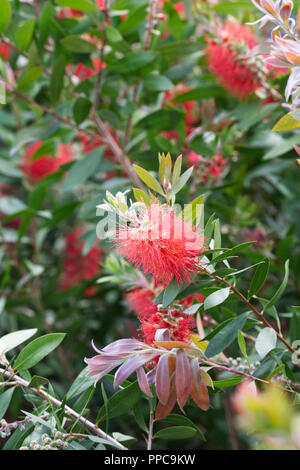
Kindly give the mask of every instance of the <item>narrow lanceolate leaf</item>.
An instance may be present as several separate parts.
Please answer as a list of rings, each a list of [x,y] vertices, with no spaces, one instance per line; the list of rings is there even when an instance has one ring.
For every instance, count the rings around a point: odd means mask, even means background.
[[[172,184],[174,185],[180,176],[181,172],[182,162],[182,155],[179,155],[176,160],[174,165],[172,179]]]
[[[209,309],[217,306],[223,303],[228,297],[230,293],[230,289],[231,288],[228,287],[217,290],[204,299],[204,310],[208,310]]]
[[[205,411],[209,408],[209,397],[207,389],[202,377],[197,358],[196,358],[191,361],[191,393],[192,397],[195,402],[199,407],[201,409]]]
[[[248,314],[247,312],[232,320],[224,326],[224,328],[219,331],[214,337],[209,344],[205,352],[207,357],[211,357],[221,352],[231,344],[237,337],[238,331],[242,329],[247,319]]]
[[[21,330],[10,333],[0,338],[0,354],[5,353],[18,346],[31,337],[37,332],[37,329],[24,329],[26,330]]]
[[[248,300],[250,300],[252,296],[256,294],[260,289],[263,285],[266,279],[268,272],[270,264],[270,260],[266,257],[261,264],[259,264],[252,279],[248,294]]]
[[[279,288],[272,298],[265,306],[265,310],[267,310],[274,305],[281,296],[284,291],[286,287],[288,282],[289,270],[289,261],[288,259],[285,263],[285,272],[283,280]]]
[[[93,0],[56,0],[57,5],[76,9],[77,10],[87,12],[97,12],[98,8]]]
[[[0,419],[2,419],[5,414],[7,410],[13,395],[15,388],[16,387],[10,387],[12,388],[8,388],[7,390],[0,394]]]
[[[150,197],[142,190],[137,188],[133,188],[133,191],[136,201],[141,202],[142,202],[147,205],[150,205]]]
[[[250,362],[247,353],[246,346],[246,342],[244,336],[243,336],[241,331],[239,329],[238,334],[238,343],[241,351],[248,364],[250,370]]]
[[[139,177],[148,187],[162,195],[164,195],[164,191],[159,183],[148,171],[137,165],[133,165],[134,168],[136,172]]]
[[[185,185],[189,179],[193,171],[193,167],[191,167],[182,174],[176,181],[173,185],[169,196],[170,198],[176,195]]]
[[[5,30],[7,27],[10,21],[11,17],[11,8],[9,0],[1,0],[0,5],[0,33],[2,34]]]
[[[272,130],[277,132],[282,131],[287,131],[295,129],[300,127],[300,122],[299,118],[294,117],[292,113],[288,113],[279,120],[275,125]]]
[[[17,357],[14,364],[14,369],[28,369],[32,367],[42,360],[46,356],[51,352],[64,340],[65,334],[63,333],[50,333],[34,340],[30,343],[24,347]]]
[[[176,357],[176,388],[177,400],[180,407],[183,408],[188,399],[190,394],[191,384],[191,373],[189,361],[186,354],[184,350],[178,350]]]
[[[168,403],[170,392],[170,385],[169,364],[169,360],[168,355],[162,355],[159,360],[156,371],[156,390],[157,396],[160,402],[164,405]]]
[[[29,18],[19,27],[16,33],[15,39],[15,43],[17,47],[23,51],[27,50],[31,41],[33,35],[35,24],[35,18]]]
[[[170,440],[170,439],[174,440],[176,439],[180,440],[185,438],[189,439],[193,437],[197,434],[197,429],[194,428],[196,427],[186,426],[175,426],[171,427],[168,427],[161,430],[156,433],[153,437],[153,439],[166,439]]]
[[[262,330],[259,334],[256,340],[255,347],[261,359],[263,359],[270,351],[276,347],[277,340],[277,336],[275,332],[272,328],[267,327]]]
[[[137,377],[140,389],[147,395],[150,397],[153,397],[150,388],[147,378],[146,374],[143,367],[141,367],[137,369]]]

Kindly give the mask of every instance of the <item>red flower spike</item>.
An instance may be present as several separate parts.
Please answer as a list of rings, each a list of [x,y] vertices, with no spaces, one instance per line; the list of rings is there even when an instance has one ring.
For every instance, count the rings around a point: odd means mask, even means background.
[[[243,59],[236,50],[236,43],[245,43],[251,51],[257,44],[256,39],[251,30],[245,25],[240,25],[236,22],[228,21],[223,27],[220,32],[218,40],[209,39],[206,51],[207,58],[210,70],[214,75],[218,77],[220,83],[233,95],[240,99],[244,99],[258,88],[260,84],[254,71],[248,63],[247,59]]]
[[[147,208],[141,220],[139,227],[123,226],[120,227],[115,243],[118,248],[118,253],[123,256],[132,264],[141,269],[147,274],[153,275],[155,281],[167,284],[171,282],[173,278],[179,283],[183,283],[184,281],[191,282],[193,275],[197,274],[201,269],[199,262],[199,256],[204,249],[204,241],[203,236],[196,232],[191,225],[185,222],[170,209],[160,205],[153,204]]]

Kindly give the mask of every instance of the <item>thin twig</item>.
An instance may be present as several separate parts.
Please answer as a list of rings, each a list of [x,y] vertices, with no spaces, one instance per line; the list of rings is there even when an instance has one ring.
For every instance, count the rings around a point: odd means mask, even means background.
[[[66,405],[64,405],[64,409],[65,413],[72,417],[73,419],[78,421],[84,426],[88,429],[94,434],[108,441],[115,447],[121,450],[127,450],[127,448],[110,436],[103,431],[97,426],[93,423],[84,417],[73,410],[73,409]],[[53,404],[56,408],[61,408],[62,402],[47,393],[47,392],[40,388],[39,389],[31,387],[29,387],[29,382],[16,375],[12,371],[0,369],[0,374],[4,374],[4,377],[13,378],[18,385],[26,388],[36,395]]]

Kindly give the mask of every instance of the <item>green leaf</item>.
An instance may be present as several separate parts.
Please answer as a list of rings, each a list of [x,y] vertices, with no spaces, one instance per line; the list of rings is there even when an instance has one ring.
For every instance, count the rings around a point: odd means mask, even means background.
[[[295,307],[291,307],[296,311],[294,311],[291,319],[290,328],[290,336],[291,342],[296,341],[294,340],[299,340],[300,336],[300,315],[299,311],[296,310]]]
[[[255,347],[261,359],[262,359],[272,350],[276,347],[277,340],[277,336],[275,332],[272,328],[267,327],[260,331],[255,343]]]
[[[161,109],[151,113],[147,115],[136,123],[137,126],[151,131],[157,130],[158,132],[166,130],[174,129],[178,123],[182,120],[183,114],[177,110],[165,109]]]
[[[49,380],[46,378],[40,376],[34,375],[36,376],[33,376],[29,383],[28,387],[35,388],[40,388],[41,386],[46,384],[49,383]]]
[[[231,288],[228,287],[217,290],[204,299],[204,310],[209,310],[207,309],[213,308],[221,304],[227,299],[230,294],[230,289]]]
[[[9,388],[2,393],[0,395],[0,419],[2,419],[5,414],[7,410],[13,395],[15,388],[16,387],[12,387],[10,388]]]
[[[125,34],[133,30],[134,29],[145,20],[146,16],[147,3],[145,1],[144,4],[130,11],[129,9],[129,14],[125,20],[121,22],[118,28],[120,32],[120,33]]]
[[[183,102],[198,100],[206,98],[216,97],[223,96],[224,94],[224,90],[221,86],[217,85],[203,84],[202,86],[192,89],[187,92],[176,95],[177,96],[173,98],[173,102],[178,103],[185,103]]]
[[[213,385],[217,388],[225,388],[239,384],[243,379],[244,378],[240,375],[237,375],[228,379],[213,381]]]
[[[18,82],[18,87],[19,89],[23,89],[34,82],[39,78],[43,71],[43,67],[41,66],[36,66],[38,67],[33,67],[24,73],[20,78]]]
[[[250,363],[247,352],[246,347],[246,342],[244,336],[243,336],[241,331],[239,329],[238,334],[238,343],[241,351],[248,364],[249,370],[250,368]]]
[[[87,98],[83,97],[79,97],[75,102],[73,108],[73,113],[75,122],[78,124],[82,123],[88,116],[91,108],[92,104]]]
[[[157,432],[153,437],[153,439],[165,439],[174,440],[189,439],[193,437],[197,434],[197,430],[193,427],[187,426],[175,426],[173,427],[168,427]]]
[[[142,190],[137,188],[133,188],[133,191],[136,201],[140,202],[144,202],[147,205],[151,204],[150,203],[150,197]]]
[[[133,166],[137,174],[142,181],[150,188],[162,195],[164,195],[164,191],[159,183],[148,171],[143,168],[139,166],[134,164]]]
[[[194,423],[190,419],[185,416],[172,413],[165,418],[160,421],[162,422],[166,422],[174,424],[180,426],[184,426],[193,427],[197,432],[197,433],[202,440],[206,440],[203,434],[202,433]]]
[[[154,52],[150,51],[138,51],[136,52],[131,52],[126,55],[122,58],[114,61],[107,64],[107,70],[113,72],[127,75],[128,74],[135,72],[145,66],[149,64],[155,60],[157,56]]]
[[[173,61],[178,59],[180,57],[184,57],[195,52],[199,52],[199,44],[195,42],[192,42],[188,40],[181,41],[176,41],[165,44],[159,45],[155,50],[160,53],[165,58],[169,61]]]
[[[64,181],[63,186],[63,191],[68,191],[79,185],[84,183],[90,176],[94,175],[96,171],[103,154],[104,146],[96,148],[80,160],[76,161],[71,167]]]
[[[31,41],[33,35],[35,24],[35,19],[34,17],[26,20],[18,29],[16,33],[15,39],[15,43],[18,48],[23,51],[27,50]]]
[[[172,84],[171,80],[164,76],[155,74],[151,74],[146,76],[143,80],[144,87],[149,90],[161,92],[162,91],[166,91],[174,87],[173,82]]]
[[[31,337],[37,332],[37,329],[24,329],[26,330],[21,330],[10,333],[0,338],[0,355],[5,352],[5,353],[18,346]]]
[[[259,264],[251,281],[251,282],[248,294],[248,300],[250,300],[252,296],[256,294],[260,289],[263,285],[266,279],[269,269],[270,264],[270,260],[268,258],[264,258],[263,263]]]
[[[53,104],[57,103],[60,97],[61,93],[63,89],[66,61],[65,57],[62,54],[55,62],[52,71],[50,80],[49,91],[50,97]]]
[[[86,390],[92,385],[93,385],[95,381],[95,377],[87,375],[88,371],[88,367],[85,367],[76,378],[75,380],[68,391],[66,396],[67,400],[69,400],[82,393]]]
[[[126,388],[114,393],[107,403],[107,412],[110,419],[120,416],[130,411],[139,399],[141,398],[142,394],[136,381]],[[101,422],[106,416],[106,409],[104,405],[100,409],[97,419],[97,423]]]
[[[65,333],[51,333],[40,337],[34,340],[26,346],[24,348],[19,354],[16,359],[14,363],[14,369],[28,369],[32,367],[38,363],[58,346],[63,340],[65,336]]]
[[[164,308],[168,307],[173,301],[176,297],[181,289],[181,286],[179,285],[175,282],[171,282],[165,289],[163,295],[163,299],[162,303]]]
[[[11,8],[9,0],[1,0],[0,5],[0,31],[1,35],[6,29],[10,21],[11,17]]]
[[[248,316],[248,311],[232,320],[220,331],[214,337],[209,344],[205,352],[206,356],[210,357],[214,356],[218,354],[228,347],[237,337],[238,331],[242,329],[246,321]]]
[[[97,50],[96,46],[94,44],[87,41],[76,35],[70,35],[60,40],[64,48],[72,52],[80,54],[89,54]]]
[[[289,261],[288,259],[285,263],[285,272],[283,280],[280,286],[270,301],[266,304],[265,309],[266,310],[267,310],[274,305],[281,296],[284,291],[286,287],[288,282],[289,270]]]
[[[52,23],[54,15],[54,9],[50,1],[46,1],[43,6],[41,12],[41,14],[39,20],[40,44],[43,45],[45,44],[48,38]]]
[[[72,8],[80,11],[89,12],[98,12],[99,10],[94,1],[92,0],[56,0],[57,5]]]
[[[117,29],[116,29],[109,25],[105,25],[106,36],[109,43],[116,43],[122,41],[122,36]]]
[[[295,129],[300,127],[300,122],[299,118],[294,117],[293,113],[288,113],[279,120],[275,125],[272,130],[277,132],[282,131],[287,131]]]
[[[193,167],[191,167],[183,173],[176,181],[172,186],[172,189],[169,196],[171,198],[174,196],[184,187],[191,176],[193,171]]]

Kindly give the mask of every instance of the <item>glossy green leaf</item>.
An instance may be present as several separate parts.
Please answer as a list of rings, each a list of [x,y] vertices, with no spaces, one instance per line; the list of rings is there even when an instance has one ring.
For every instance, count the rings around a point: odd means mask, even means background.
[[[51,333],[40,337],[34,340],[22,349],[22,350],[17,357],[13,365],[14,369],[28,369],[32,367],[38,363],[58,346],[63,340],[66,334],[62,333]]]
[[[276,347],[277,340],[277,336],[275,332],[272,328],[267,327],[260,331],[255,343],[255,347],[261,359],[263,359],[270,351]]]
[[[0,393],[0,419],[2,419],[6,412],[8,408],[12,398],[15,388],[16,387],[11,387],[7,389],[4,392]]]
[[[238,337],[238,331],[242,329],[246,321],[248,316],[248,311],[232,320],[224,326],[224,328],[219,331],[210,342],[205,352],[206,356],[209,357],[215,356],[231,345],[233,341]]]
[[[269,271],[270,261],[268,258],[264,258],[263,263],[259,265],[258,266],[252,279],[251,282],[248,294],[248,300],[250,300],[252,296],[256,294],[260,289],[263,285],[267,277],[268,271]]]
[[[215,307],[221,304],[227,299],[230,294],[230,289],[231,288],[228,287],[217,290],[205,298],[204,303],[204,310],[207,310]]]
[[[11,17],[11,8],[10,1],[8,0],[1,0],[0,5],[0,33],[2,34],[6,29],[10,21]]]

